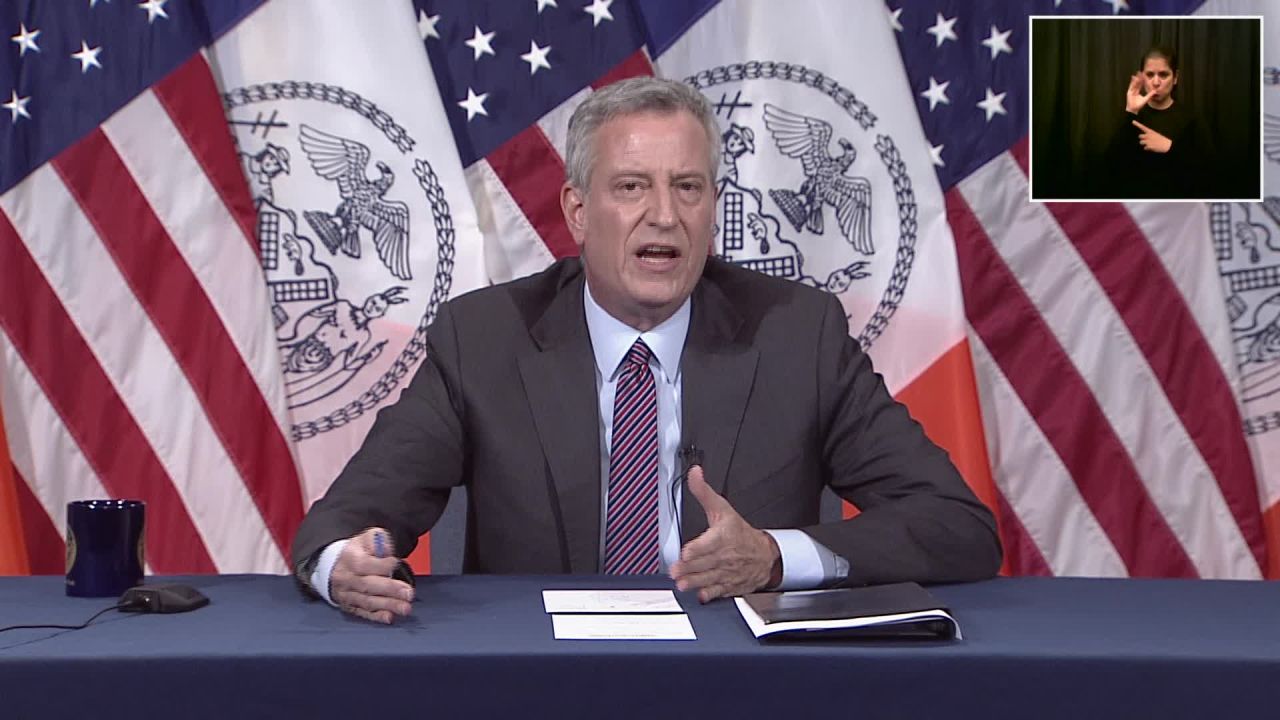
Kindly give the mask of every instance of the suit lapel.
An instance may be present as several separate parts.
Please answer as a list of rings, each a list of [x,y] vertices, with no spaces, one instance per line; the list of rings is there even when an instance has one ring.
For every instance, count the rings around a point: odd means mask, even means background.
[[[715,284],[703,281],[695,289],[688,337],[682,359],[682,442],[684,447],[695,446],[702,452],[704,477],[717,493],[724,494],[727,480],[727,470],[733,455],[747,401],[754,383],[759,351],[736,338],[742,323],[741,316]],[[687,542],[708,529],[705,513],[692,494],[685,491],[681,503],[681,541]]]
[[[521,376],[542,447],[550,469],[559,502],[559,511],[569,555],[569,570],[573,573],[599,573],[599,548],[601,499],[599,418],[593,355],[585,323],[582,298],[583,280],[580,275],[558,292],[547,310],[530,330],[537,348],[526,351],[518,359]]]

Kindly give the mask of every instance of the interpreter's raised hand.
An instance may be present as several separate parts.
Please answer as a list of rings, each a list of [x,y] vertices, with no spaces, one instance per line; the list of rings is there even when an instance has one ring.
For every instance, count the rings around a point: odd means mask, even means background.
[[[397,617],[409,616],[415,594],[413,586],[391,577],[399,561],[396,555],[390,534],[382,528],[369,528],[351,538],[338,556],[330,576],[330,596],[342,611],[376,622],[390,624]]]
[[[677,561],[670,568],[671,575],[680,591],[698,590],[699,600],[704,603],[716,598],[741,595],[759,590],[781,579],[774,576],[775,563],[779,563],[780,553],[776,543],[770,535],[753,527],[740,516],[726,499],[718,494],[706,483],[701,466],[694,466],[688,473],[688,488],[706,512],[709,529],[683,546]]]
[[[1136,120],[1131,123],[1140,129],[1139,138],[1139,142],[1145,150],[1158,153],[1167,153],[1171,149],[1172,143],[1171,139],[1164,135],[1149,128]]]
[[[1130,113],[1136,114],[1149,102],[1150,95],[1142,95],[1143,84],[1143,80],[1140,73],[1135,73],[1131,78],[1126,94],[1126,111]]]

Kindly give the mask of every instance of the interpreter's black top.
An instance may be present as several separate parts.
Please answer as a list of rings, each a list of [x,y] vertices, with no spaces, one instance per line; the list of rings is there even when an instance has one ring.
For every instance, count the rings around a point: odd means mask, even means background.
[[[1176,101],[1163,111],[1145,105],[1136,115],[1125,111],[1113,133],[1108,152],[1108,166],[1111,171],[1108,186],[1108,196],[1120,198],[1199,198],[1213,195],[1208,185],[1214,174],[1214,152],[1211,139],[1204,123],[1190,106],[1181,101]],[[1134,120],[1171,139],[1173,144],[1167,154],[1145,150],[1138,140],[1142,130],[1132,124]]]

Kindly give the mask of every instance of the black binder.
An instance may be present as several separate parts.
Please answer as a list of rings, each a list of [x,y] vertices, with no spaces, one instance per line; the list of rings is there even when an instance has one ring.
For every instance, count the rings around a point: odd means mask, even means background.
[[[947,608],[916,582],[830,590],[753,593],[737,599],[738,608],[755,636],[760,639],[847,638],[952,640],[960,637],[959,627]]]

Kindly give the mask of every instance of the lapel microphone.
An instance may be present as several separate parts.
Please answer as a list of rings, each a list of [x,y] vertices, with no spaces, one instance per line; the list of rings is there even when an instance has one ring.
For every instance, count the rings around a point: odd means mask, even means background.
[[[703,452],[695,444],[691,443],[678,450],[678,458],[681,464],[681,471],[679,475],[680,481],[684,481],[687,477],[688,471],[694,466],[699,466],[703,464]]]

